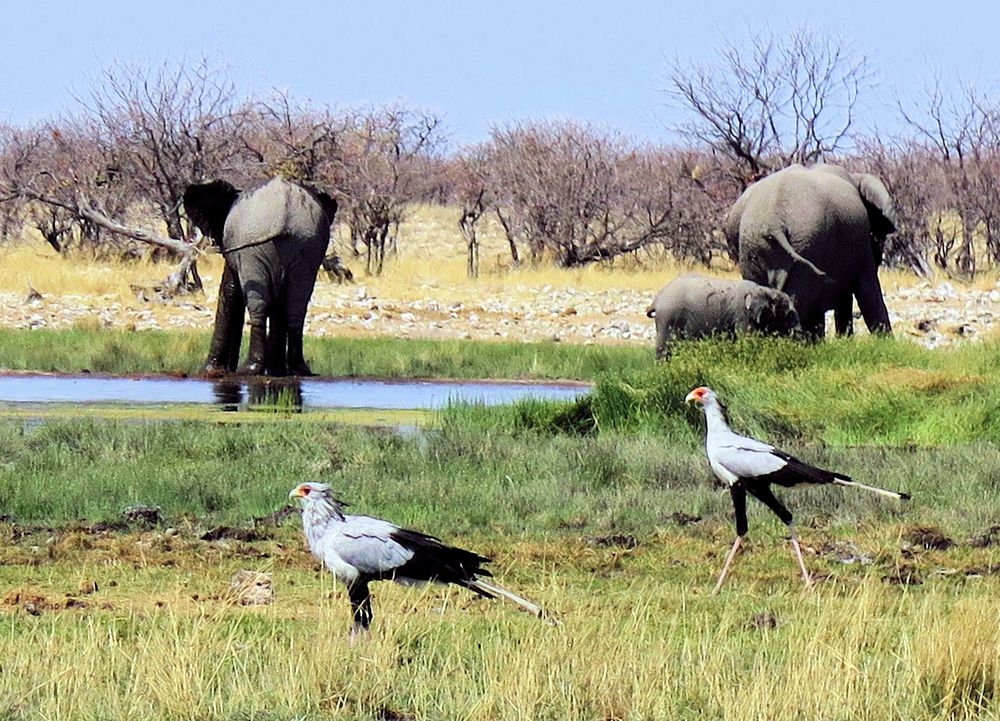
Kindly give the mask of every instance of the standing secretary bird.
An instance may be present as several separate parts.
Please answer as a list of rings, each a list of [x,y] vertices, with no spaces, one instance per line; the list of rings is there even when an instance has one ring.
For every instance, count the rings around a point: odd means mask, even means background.
[[[706,450],[710,465],[716,477],[729,487],[735,510],[737,537],[726,559],[713,593],[719,593],[748,528],[746,509],[746,493],[752,495],[774,512],[788,528],[792,545],[807,588],[811,586],[811,579],[805,565],[793,525],[792,513],[772,494],[771,484],[789,487],[802,483],[831,484],[859,488],[897,499],[909,499],[909,494],[882,489],[857,482],[844,475],[809,465],[770,445],[749,437],[740,435],[731,430],[723,407],[714,391],[706,387],[697,387],[686,396],[686,402],[701,404],[705,413],[707,429]]]
[[[404,528],[378,518],[344,514],[343,509],[347,504],[333,496],[331,488],[323,482],[301,483],[290,492],[289,497],[301,501],[303,508],[303,526],[310,550],[347,589],[353,613],[352,637],[367,630],[373,617],[369,582],[381,580],[392,580],[405,586],[430,581],[458,585],[486,598],[502,597],[514,602],[538,617],[543,619],[544,613],[540,607],[500,587],[482,580],[492,574],[481,566],[490,559],[470,551],[445,545],[437,538]]]

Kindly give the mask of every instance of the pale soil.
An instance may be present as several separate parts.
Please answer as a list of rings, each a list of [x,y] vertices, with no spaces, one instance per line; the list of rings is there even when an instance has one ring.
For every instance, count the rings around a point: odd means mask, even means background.
[[[465,276],[465,249],[452,216],[446,208],[422,208],[401,231],[397,253],[389,258],[382,277],[365,276],[363,261],[340,249],[357,282],[338,286],[321,271],[307,319],[307,333],[316,336],[390,335],[395,337],[653,344],[653,322],[643,313],[655,291],[684,269],[651,261],[643,268],[527,269],[509,270],[507,245],[489,228],[483,243],[480,279],[473,281]],[[153,286],[168,274],[170,268],[145,264],[115,266],[65,261],[37,242],[0,252],[0,327],[64,329],[76,325],[125,329],[210,330],[221,266],[218,256],[208,256],[200,262],[206,292],[162,302],[151,292],[137,293],[130,286]],[[1000,285],[993,278],[970,285],[942,279],[925,281],[909,275],[889,272],[882,274],[886,300],[895,332],[933,348],[993,336],[1000,313]],[[29,298],[29,285],[42,296]],[[864,333],[864,323],[857,320],[856,329]],[[732,270],[714,272],[734,276]]]

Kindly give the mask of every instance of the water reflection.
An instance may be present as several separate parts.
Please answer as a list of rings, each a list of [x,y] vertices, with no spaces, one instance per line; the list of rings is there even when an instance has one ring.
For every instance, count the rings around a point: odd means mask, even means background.
[[[294,379],[259,378],[250,378],[238,380],[218,380],[212,382],[212,391],[216,402],[222,411],[232,412],[251,410],[271,411],[290,413],[301,413],[303,409],[303,394],[301,381]]]
[[[183,379],[156,377],[59,376],[26,374],[6,375],[0,373],[0,403],[140,403],[145,404],[212,403],[230,412],[245,409],[291,412],[327,408],[360,408],[380,410],[439,409],[455,401],[490,405],[510,403],[526,398],[571,401],[586,393],[590,386],[575,384],[433,380],[339,379],[228,378],[211,380],[191,378]]]

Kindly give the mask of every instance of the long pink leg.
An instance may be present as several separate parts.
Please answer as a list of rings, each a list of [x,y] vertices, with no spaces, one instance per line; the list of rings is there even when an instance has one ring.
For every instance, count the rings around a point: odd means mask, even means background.
[[[742,536],[737,536],[733,545],[726,559],[716,585],[712,592],[712,596],[718,594],[727,576],[736,554],[742,542]]]
[[[806,589],[810,589],[812,586],[812,579],[805,565],[801,549],[794,531],[790,526],[789,528],[791,535],[791,543],[796,555],[797,560],[801,570]]]

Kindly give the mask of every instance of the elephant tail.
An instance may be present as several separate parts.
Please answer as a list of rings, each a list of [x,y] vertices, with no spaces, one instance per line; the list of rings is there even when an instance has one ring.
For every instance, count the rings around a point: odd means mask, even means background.
[[[651,304],[646,309],[645,313],[648,318],[655,318],[655,305]]]
[[[789,242],[787,231],[783,229],[773,234],[772,239],[775,245],[783,250],[789,261],[789,265],[785,267],[779,267],[768,271],[768,285],[782,292],[792,270],[797,269],[811,277],[814,282],[828,284],[836,282],[810,261],[801,255]]]

